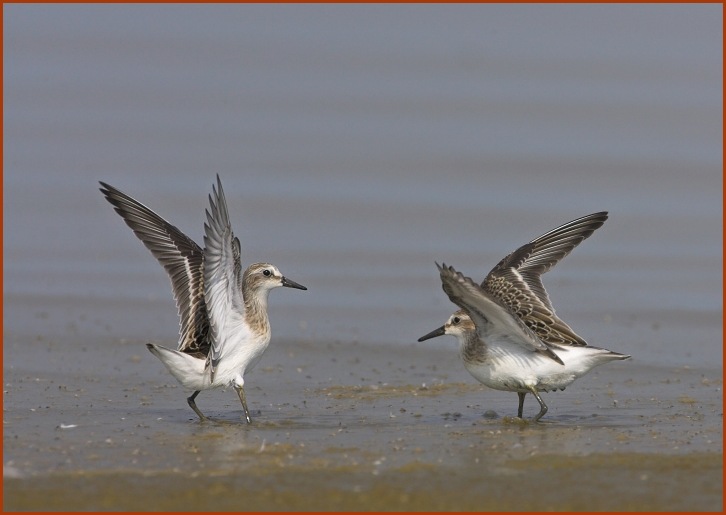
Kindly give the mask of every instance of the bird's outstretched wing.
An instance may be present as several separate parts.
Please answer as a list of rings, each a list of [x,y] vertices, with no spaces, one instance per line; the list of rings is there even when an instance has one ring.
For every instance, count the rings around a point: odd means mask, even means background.
[[[225,345],[234,330],[236,337],[240,337],[240,331],[248,330],[244,316],[245,308],[241,285],[241,269],[240,242],[234,235],[230,223],[226,201],[220,178],[217,175],[217,186],[209,197],[210,209],[206,211],[207,222],[204,226],[205,230],[204,243],[204,294],[209,314],[211,349],[208,358],[208,365],[211,369],[212,381],[218,364],[229,350],[229,345]]]
[[[178,349],[183,352],[204,357],[209,352],[209,323],[204,293],[203,263],[204,259],[203,251],[196,243],[175,227],[138,201],[110,185],[100,181],[101,186],[100,190],[125,222],[165,269],[169,275],[180,318],[180,334]]]
[[[598,212],[571,221],[539,237],[508,255],[493,268],[481,285],[482,289],[497,300],[526,324],[545,344],[560,345],[583,346],[588,344],[556,315],[540,277],[554,266],[607,220],[607,212]]]

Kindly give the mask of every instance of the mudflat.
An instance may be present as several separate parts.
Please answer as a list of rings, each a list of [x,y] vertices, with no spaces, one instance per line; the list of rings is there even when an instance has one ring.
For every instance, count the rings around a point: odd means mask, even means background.
[[[550,409],[540,424],[516,419],[517,396],[487,389],[471,379],[457,360],[455,345],[379,345],[358,343],[274,341],[257,369],[248,376],[247,396],[254,422],[245,424],[234,391],[203,391],[196,403],[214,421],[200,423],[185,401],[187,393],[144,348],[144,342],[65,336],[49,341],[6,334],[5,386],[4,395],[4,510],[676,510],[721,510],[722,500],[722,372],[718,369],[647,366],[635,359],[598,368],[563,392],[544,394]],[[536,414],[536,402],[527,398],[525,416]]]

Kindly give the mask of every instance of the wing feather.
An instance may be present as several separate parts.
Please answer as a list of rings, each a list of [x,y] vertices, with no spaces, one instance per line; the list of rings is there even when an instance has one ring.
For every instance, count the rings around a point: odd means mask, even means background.
[[[576,219],[548,232],[519,248],[501,260],[491,271],[481,285],[483,290],[496,299],[520,319],[545,343],[553,345],[565,345],[584,346],[588,344],[579,336],[563,321],[557,316],[541,280],[541,275],[552,268],[578,245],[587,238],[607,220],[607,212],[598,212]]]
[[[239,240],[234,236],[229,218],[226,201],[220,178],[217,175],[217,186],[209,197],[210,208],[206,212],[204,262],[204,294],[209,312],[211,349],[208,358],[208,365],[211,369],[212,382],[219,361],[229,350],[225,345],[230,334],[229,327],[233,325],[244,327],[244,301],[241,288],[241,261]]]
[[[203,284],[203,270],[204,254],[199,246],[177,228],[162,218],[150,209],[133,198],[110,185],[100,181],[101,186],[100,190],[116,211],[168,273],[180,320],[180,333],[178,350],[195,355],[206,356],[210,346],[208,337],[209,327]]]

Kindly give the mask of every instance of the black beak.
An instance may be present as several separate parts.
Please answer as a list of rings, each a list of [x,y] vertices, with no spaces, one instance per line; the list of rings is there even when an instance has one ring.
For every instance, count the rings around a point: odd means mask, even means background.
[[[418,343],[435,337],[441,336],[445,334],[445,326],[442,326],[423,336],[418,339]]]
[[[308,289],[304,286],[286,278],[284,275],[282,278],[282,286],[287,287],[299,289],[303,290],[307,290]]]

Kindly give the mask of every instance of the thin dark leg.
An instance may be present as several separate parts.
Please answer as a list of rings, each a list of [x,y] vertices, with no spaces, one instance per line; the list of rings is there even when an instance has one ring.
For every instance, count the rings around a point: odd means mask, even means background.
[[[246,401],[246,398],[244,390],[242,386],[233,386],[237,392],[243,407],[245,416],[247,423],[251,423],[249,412]]]
[[[539,421],[540,418],[545,415],[548,410],[548,408],[534,387],[530,387],[530,391],[535,397],[538,401],[541,407],[540,412],[534,417],[533,421]]]
[[[195,399],[200,392],[201,391],[195,391],[191,396],[187,398],[187,399],[189,405],[195,412],[199,417],[201,422],[207,420],[207,416],[206,418],[197,407],[195,401]]]
[[[523,418],[523,409],[524,401],[526,394],[526,392],[518,392],[519,401],[518,412],[518,416],[519,418]]]

